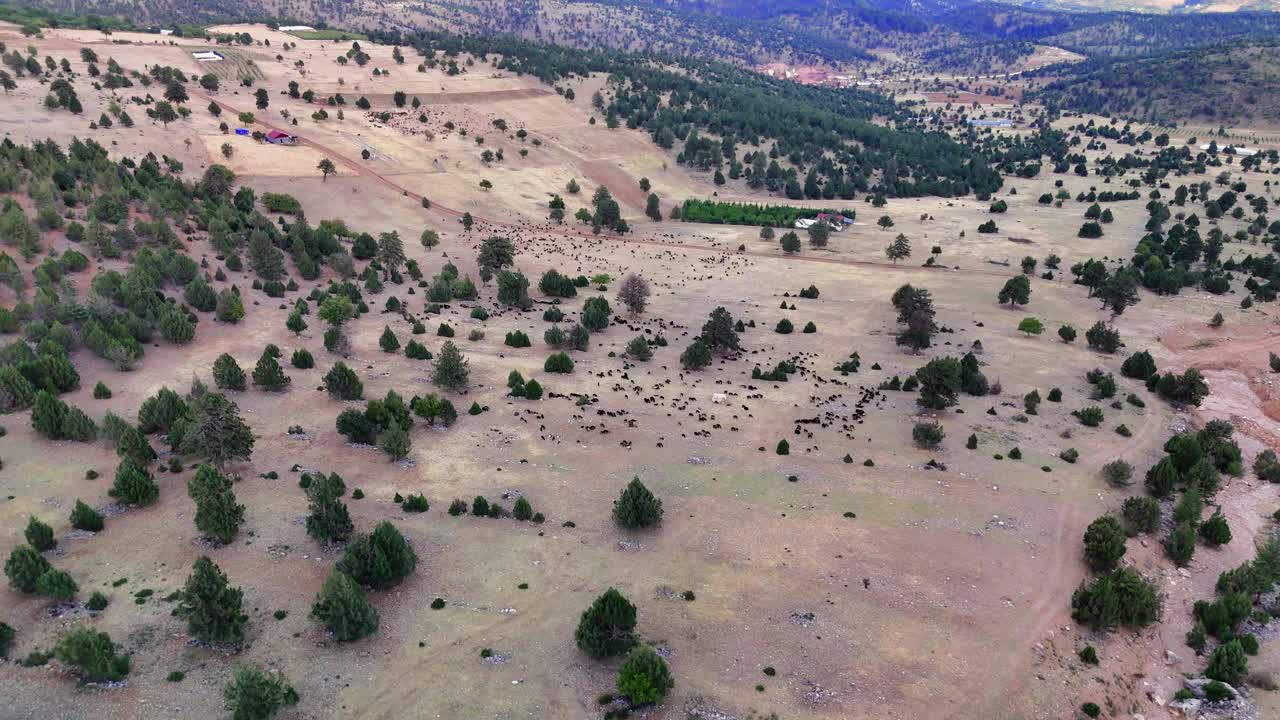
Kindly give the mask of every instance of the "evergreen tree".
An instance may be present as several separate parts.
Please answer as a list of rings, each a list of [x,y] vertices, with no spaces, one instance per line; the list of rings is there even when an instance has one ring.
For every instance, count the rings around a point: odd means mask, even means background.
[[[257,668],[239,667],[226,685],[224,691],[225,708],[233,720],[270,720],[284,707],[298,703],[297,694],[278,673],[269,673]]]
[[[378,613],[369,603],[363,590],[355,580],[341,571],[333,571],[325,582],[312,608],[311,615],[328,627],[337,640],[345,642],[357,640],[372,634],[377,630],[379,623]]]
[[[28,544],[38,552],[43,552],[53,548],[57,545],[52,528],[31,515],[25,530],[24,536]]]
[[[286,328],[295,334],[295,336],[306,330],[308,326],[303,318],[301,313],[295,310],[288,316],[286,323]]]
[[[40,435],[53,440],[61,439],[63,425],[67,411],[67,405],[45,390],[39,390],[36,394],[31,414],[31,423],[34,430]]]
[[[620,695],[626,696],[633,706],[661,702],[675,685],[666,663],[651,646],[641,645],[632,650],[619,670],[617,678],[617,689]]]
[[[343,555],[336,565],[337,570],[348,575],[360,584],[381,590],[394,586],[414,571],[418,560],[416,553],[403,536],[390,522],[382,521],[371,535],[355,535],[347,545]]]
[[[391,272],[397,272],[405,263],[406,259],[403,242],[396,231],[380,233],[378,244],[378,261]]]
[[[961,363],[950,356],[932,360],[916,372],[915,376],[920,384],[920,395],[916,403],[928,409],[941,410],[956,404],[958,392],[961,388]]]
[[[469,381],[469,371],[468,362],[457,347],[452,341],[446,341],[441,348],[433,371],[432,380],[435,385],[455,392],[459,392],[466,389]]]
[[[340,483],[333,481],[321,474],[307,489],[309,504],[309,514],[304,522],[308,535],[322,542],[343,542],[352,534],[353,526],[347,507],[340,499],[345,489]]]
[[[239,643],[243,638],[243,625],[248,618],[241,613],[242,591],[229,585],[226,575],[206,556],[202,556],[195,563],[182,591],[178,612],[187,619],[188,632],[193,638],[206,643]]]
[[[115,473],[113,486],[109,491],[109,495],[124,503],[141,506],[149,505],[158,498],[159,489],[152,476],[144,467],[130,460],[125,459],[118,465]]]
[[[382,350],[387,353],[394,353],[399,349],[400,345],[399,340],[389,326],[384,326],[384,330],[379,340],[379,344]]]
[[[155,459],[157,455],[141,431],[132,426],[126,426],[122,431],[116,444],[117,454],[124,460],[141,465],[146,465]]]
[[[106,633],[96,631],[87,625],[78,625],[61,638],[55,647],[54,654],[60,662],[79,671],[86,682],[104,682],[121,680],[129,673],[130,665],[128,657],[116,655],[117,648]]]
[[[323,378],[324,386],[331,397],[342,400],[352,400],[361,399],[363,395],[363,385],[356,373],[340,360]]]
[[[624,654],[635,645],[636,608],[619,591],[610,587],[594,601],[590,607],[583,612],[575,633],[576,646],[583,652],[596,659]]]
[[[258,361],[252,374],[253,384],[267,391],[281,391],[288,387],[291,381],[284,373],[278,361],[274,355],[268,352],[264,352]]]
[[[1125,553],[1125,545],[1126,535],[1122,526],[1118,519],[1111,515],[1104,515],[1092,522],[1088,527],[1084,535],[1085,556],[1091,568],[1096,572],[1108,572],[1113,569]]]
[[[253,433],[240,417],[237,405],[221,394],[207,392],[191,400],[192,418],[179,442],[181,452],[205,459],[218,468],[223,468],[229,462],[249,460],[255,441]]]
[[[733,350],[741,350],[738,337],[731,314],[723,307],[717,307],[711,312],[708,320],[703,326],[700,338],[710,350],[717,352]]]
[[[398,461],[407,456],[411,448],[411,439],[407,431],[401,427],[398,422],[392,420],[377,438],[379,448],[390,457],[391,461]]]
[[[224,475],[208,464],[201,464],[194,475],[188,482],[188,494],[196,504],[195,523],[198,530],[204,535],[215,539],[224,544],[231,542],[244,520],[244,506],[237,503],[231,481]]]
[[[614,521],[621,527],[628,529],[639,529],[651,527],[659,523],[663,514],[662,503],[639,480],[637,475],[626,487],[614,505],[613,514]]]
[[[224,352],[214,361],[212,373],[215,384],[219,389],[239,391],[243,391],[246,386],[246,378],[245,374],[233,357]]]
[[[905,235],[900,233],[891,244],[885,248],[885,256],[895,264],[900,260],[909,258],[911,254],[911,249],[909,240]],[[886,215],[882,220],[887,219]]]
[[[69,519],[71,526],[76,529],[92,532],[100,532],[104,526],[104,521],[100,513],[77,498]]]
[[[4,572],[11,586],[16,592],[25,593],[32,593],[36,591],[38,579],[45,573],[50,570],[51,566],[47,560],[29,545],[19,545],[12,550],[4,566]]]

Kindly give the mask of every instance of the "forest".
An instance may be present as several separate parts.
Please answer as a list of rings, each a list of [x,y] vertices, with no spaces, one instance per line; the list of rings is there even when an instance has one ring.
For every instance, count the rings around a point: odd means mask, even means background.
[[[1039,74],[1056,78],[1032,96],[1052,108],[1102,114],[1117,114],[1154,123],[1169,123],[1193,119],[1207,122],[1232,124],[1253,119],[1274,118],[1280,107],[1276,97],[1280,84],[1276,71],[1280,58],[1280,44],[1273,39],[1265,41],[1233,42],[1212,47],[1180,51],[1138,59],[1093,59],[1073,66],[1049,69]]]

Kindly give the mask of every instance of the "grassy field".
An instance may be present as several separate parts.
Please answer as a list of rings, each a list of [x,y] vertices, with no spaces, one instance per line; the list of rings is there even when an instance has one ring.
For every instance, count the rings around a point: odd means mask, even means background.
[[[367,41],[367,36],[362,33],[331,29],[326,29],[322,30],[296,31],[290,31],[287,33],[303,40],[316,40]]]

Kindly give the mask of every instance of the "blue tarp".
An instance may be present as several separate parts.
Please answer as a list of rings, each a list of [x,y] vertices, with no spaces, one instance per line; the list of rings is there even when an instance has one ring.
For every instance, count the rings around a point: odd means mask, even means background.
[[[244,128],[238,128],[234,131],[237,135],[246,136],[250,134],[248,129]]]

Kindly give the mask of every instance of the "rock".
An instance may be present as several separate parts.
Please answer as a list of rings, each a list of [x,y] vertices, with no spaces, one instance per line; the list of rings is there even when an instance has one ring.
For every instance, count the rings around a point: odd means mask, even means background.
[[[1131,720],[1146,720],[1145,716],[1142,714],[1136,713],[1131,716]]]
[[[1180,662],[1181,658],[1176,654],[1171,651],[1166,650],[1165,655],[1165,661],[1164,659],[1166,665],[1172,665]]]
[[[1170,708],[1188,718],[1195,718],[1199,713],[1202,703],[1199,699],[1192,698],[1187,700],[1175,701],[1169,705]]]
[[[1187,568],[1183,567],[1178,567],[1178,573],[1181,577],[1186,578],[1191,578],[1191,573]]]
[[[1195,695],[1197,699],[1203,699],[1205,696],[1204,687],[1214,681],[1208,678],[1202,677],[1200,678],[1190,678],[1184,679],[1184,687]],[[1239,692],[1233,687],[1225,683],[1221,683],[1229,692],[1233,701],[1239,698]]]

